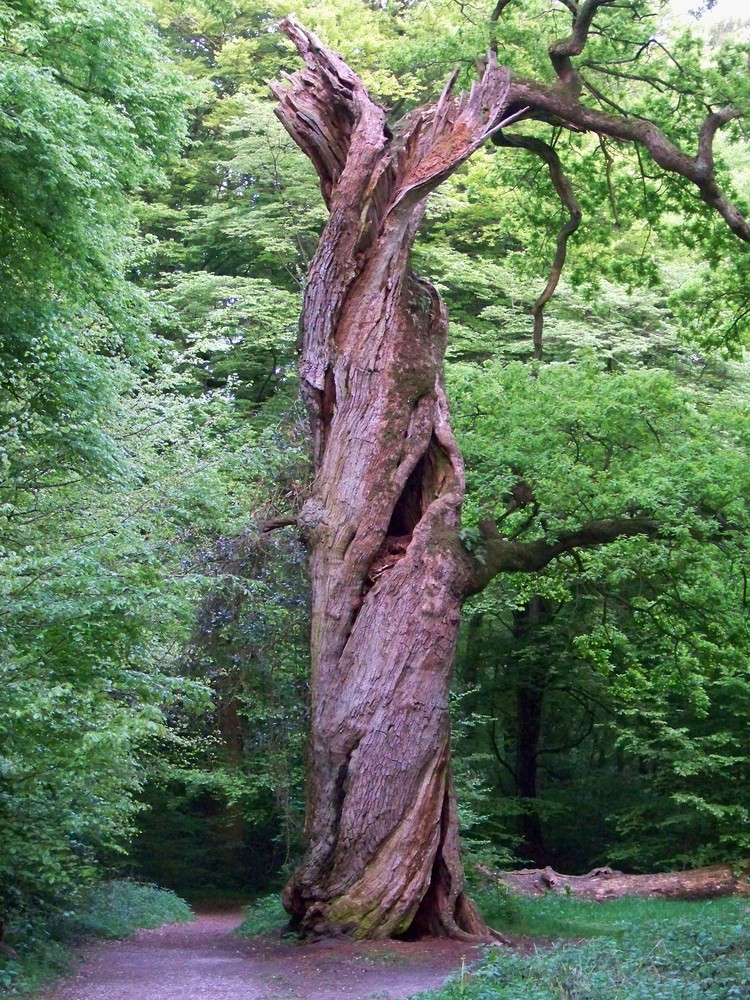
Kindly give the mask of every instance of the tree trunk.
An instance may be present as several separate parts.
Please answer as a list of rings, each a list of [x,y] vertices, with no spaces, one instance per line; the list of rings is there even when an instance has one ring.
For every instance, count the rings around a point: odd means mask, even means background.
[[[449,420],[442,375],[447,332],[446,312],[436,289],[409,271],[408,256],[427,194],[469,156],[501,122],[509,81],[494,61],[470,93],[452,99],[450,82],[437,106],[411,113],[393,137],[383,112],[340,58],[291,21],[282,24],[307,64],[286,86],[274,85],[280,120],[317,168],[330,216],[309,274],[302,316],[301,382],[313,429],[316,477],[299,523],[310,552],[312,593],[312,713],[306,825],[310,847],[284,894],[284,904],[302,931],[318,935],[345,931],[358,938],[429,934],[463,937],[489,933],[463,889],[455,800],[450,774],[448,693],[462,601],[466,595],[465,558],[457,536],[465,476]]]
[[[523,811],[519,818],[520,833],[523,839],[523,849],[530,860],[536,865],[542,867],[547,864],[546,848],[537,803],[537,789],[539,756],[545,694],[548,674],[547,664],[536,656],[536,648],[526,662],[517,682],[516,693],[517,726],[515,771],[517,796],[522,800]],[[522,643],[533,631],[549,612],[547,602],[536,594],[529,600],[524,608],[514,614],[513,638]]]
[[[217,704],[217,726],[224,745],[224,754],[228,764],[240,774],[244,755],[244,742],[240,717],[238,712],[236,692],[229,690],[225,682],[219,686]],[[216,837],[219,843],[220,854],[226,871],[233,872],[245,865],[245,821],[242,808],[238,803],[223,804],[223,817],[216,829]]]
[[[597,901],[630,896],[670,899],[702,899],[733,895],[750,896],[749,867],[745,864],[736,870],[728,865],[716,865],[695,870],[651,874],[629,875],[607,868],[597,868],[582,876],[561,875],[550,868],[493,873],[487,870],[483,873],[523,895],[542,895],[550,891],[574,895]]]
[[[408,255],[427,195],[488,138],[521,117],[536,117],[644,145],[662,168],[688,178],[742,239],[750,240],[750,226],[716,186],[711,145],[718,128],[740,115],[732,108],[709,114],[700,132],[698,157],[685,155],[650,122],[608,115],[578,102],[572,61],[584,47],[598,2],[579,5],[572,36],[549,49],[558,85],[511,78],[490,51],[485,72],[468,93],[452,97],[455,73],[436,105],[415,110],[390,131],[385,114],[342,60],[291,20],[281,23],[306,64],[286,85],[273,84],[280,120],[317,169],[330,216],[309,272],[302,317],[301,386],[313,426],[316,478],[298,523],[310,550],[312,578],[312,725],[307,807],[308,852],[285,892],[285,904],[303,931],[320,934],[346,930],[361,938],[424,933],[464,936],[487,932],[463,890],[455,805],[449,770],[448,692],[461,602],[500,572],[535,572],[569,550],[660,531],[656,519],[635,516],[591,521],[554,538],[507,539],[491,520],[480,524],[480,559],[472,559],[461,546],[458,530],[464,483],[462,464],[450,426],[442,379],[447,317],[437,290],[408,271]]]

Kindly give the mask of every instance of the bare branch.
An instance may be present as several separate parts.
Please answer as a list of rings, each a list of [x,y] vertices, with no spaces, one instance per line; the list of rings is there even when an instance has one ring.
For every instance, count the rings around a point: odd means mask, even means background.
[[[678,93],[691,97],[696,97],[695,91],[688,88],[679,86],[653,74],[642,74],[630,73],[612,68],[612,64],[604,64],[592,61],[584,61],[581,65],[603,75],[644,83],[652,87],[661,93],[666,92]]]
[[[498,42],[496,37],[493,37],[493,32],[502,13],[512,0],[498,0],[489,20],[490,30],[490,51],[497,54],[498,50]]]
[[[701,200],[720,214],[732,231],[745,242],[750,242],[750,225],[736,206],[727,199],[717,184],[714,173],[713,141],[718,128],[742,116],[741,112],[730,107],[708,113],[697,138],[697,154],[693,157],[676,147],[654,123],[642,118],[630,118],[625,110],[612,102],[588,82],[582,79],[572,60],[583,52],[596,14],[600,8],[616,6],[616,0],[586,0],[582,3],[560,0],[574,15],[573,31],[567,38],[555,41],[548,50],[558,78],[558,84],[551,86],[535,81],[513,78],[511,86],[511,109],[527,108],[524,117],[555,123],[574,130],[591,132],[621,141],[628,141],[645,147],[658,165],[668,172],[680,175],[697,187]],[[649,85],[673,90],[679,94],[693,94],[683,86],[674,86],[650,74],[630,74],[590,62],[590,68],[616,77],[638,79]],[[582,104],[579,97],[585,85],[601,103],[609,106],[607,110],[593,109]],[[651,39],[641,45],[633,59],[620,61],[635,61],[653,44],[663,47],[657,40]],[[498,0],[491,21],[495,22],[510,0]]]
[[[705,176],[707,179],[713,177],[714,167],[713,142],[718,129],[729,122],[741,118],[741,112],[732,108],[725,108],[708,115],[703,124],[699,133],[698,150],[696,161],[696,168],[699,176]]]
[[[264,522],[259,527],[260,534],[267,534],[282,527],[295,526],[298,524],[298,517],[285,517],[281,517],[271,518]]]
[[[577,73],[572,62],[572,57],[580,55],[585,46],[594,16],[599,8],[611,5],[615,0],[584,0],[583,4],[579,6],[575,18],[571,35],[552,44],[549,49],[549,55],[556,73],[561,82],[576,89],[580,89],[580,84]]]
[[[532,307],[534,356],[536,360],[542,360],[543,344],[544,308],[556,291],[566,259],[568,239],[580,226],[582,215],[581,208],[569,180],[564,172],[561,160],[556,151],[551,145],[535,137],[513,134],[507,135],[501,131],[495,134],[492,140],[494,144],[505,147],[526,149],[538,156],[546,163],[553,186],[563,206],[568,211],[568,218],[558,231],[555,254],[546,286]]]
[[[606,143],[603,137],[599,135],[599,145],[605,161],[605,174],[607,183],[608,197],[615,225],[619,228],[620,222],[614,191],[612,179],[612,168],[614,161],[607,148]]]

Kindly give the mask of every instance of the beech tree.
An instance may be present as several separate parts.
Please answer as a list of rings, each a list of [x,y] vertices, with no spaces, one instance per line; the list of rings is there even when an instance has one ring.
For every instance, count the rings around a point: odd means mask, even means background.
[[[316,168],[330,215],[308,275],[302,316],[301,383],[313,430],[315,481],[297,522],[310,552],[312,596],[312,713],[307,801],[308,852],[284,892],[284,904],[301,930],[317,935],[345,931],[357,937],[444,935],[466,939],[490,932],[464,890],[455,797],[450,774],[448,691],[462,603],[500,572],[536,572],[567,551],[660,531],[657,518],[635,514],[585,521],[568,531],[524,541],[506,537],[489,518],[467,547],[460,529],[465,471],[451,426],[442,376],[448,317],[436,288],[409,270],[409,253],[428,195],[490,137],[499,145],[524,147],[543,159],[569,216],[561,229],[549,283],[535,310],[537,349],[541,344],[541,313],[557,282],[580,211],[555,147],[538,136],[504,131],[524,119],[638,145],[662,171],[682,179],[744,242],[750,242],[750,224],[717,183],[713,146],[718,130],[742,114],[736,106],[710,103],[689,152],[650,119],[588,104],[578,64],[599,9],[615,7],[614,0],[561,0],[572,16],[571,34],[549,46],[553,81],[529,80],[500,65],[494,43],[471,90],[455,95],[455,72],[436,104],[415,109],[394,125],[342,59],[290,18],[281,24],[304,60],[304,68],[273,88],[283,124]],[[650,5],[636,0],[624,9],[644,18]],[[499,0],[490,20],[496,22],[510,0]]]

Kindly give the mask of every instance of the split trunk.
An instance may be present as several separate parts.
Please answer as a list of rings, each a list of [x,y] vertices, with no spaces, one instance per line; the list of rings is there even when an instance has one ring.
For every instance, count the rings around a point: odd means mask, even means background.
[[[467,556],[457,536],[465,475],[449,419],[442,379],[448,320],[438,292],[409,270],[409,253],[427,195],[503,123],[508,75],[493,61],[469,94],[451,97],[452,80],[437,105],[410,114],[392,134],[384,113],[341,59],[289,20],[282,25],[305,61],[305,68],[274,89],[281,121],[316,167],[330,215],[309,274],[302,315],[301,381],[313,428],[316,477],[299,523],[310,552],[312,591],[312,714],[306,818],[309,849],[284,894],[285,905],[302,931],[318,935],[342,932],[369,938],[424,934],[472,937],[489,933],[463,888],[455,799],[450,774],[448,695],[461,605],[470,588]]]

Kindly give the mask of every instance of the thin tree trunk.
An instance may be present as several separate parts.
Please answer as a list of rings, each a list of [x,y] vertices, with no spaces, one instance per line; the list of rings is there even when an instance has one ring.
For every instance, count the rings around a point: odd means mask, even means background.
[[[224,753],[228,764],[240,773],[244,754],[244,743],[241,722],[237,706],[236,693],[226,689],[228,685],[222,685],[218,693],[217,716],[217,726],[224,745]],[[224,805],[223,812],[223,821],[217,825],[216,834],[225,868],[229,872],[235,872],[245,861],[245,821],[242,808],[238,803]]]
[[[450,774],[448,693],[465,584],[465,561],[457,535],[464,485],[463,467],[449,420],[442,378],[448,319],[437,291],[409,271],[408,256],[427,194],[502,124],[508,76],[493,63],[469,94],[451,98],[452,80],[437,106],[412,113],[393,138],[383,113],[341,59],[292,22],[282,25],[307,63],[288,88],[275,85],[281,121],[316,166],[331,214],[309,273],[302,322],[303,348],[300,369],[314,436],[316,477],[299,522],[310,551],[312,595],[312,713],[306,825],[310,848],[284,893],[285,905],[303,931],[319,935],[345,931],[357,937],[430,934],[472,937],[489,931],[463,889],[455,799]]]
[[[539,756],[545,693],[548,672],[546,664],[537,657],[533,642],[533,631],[549,613],[547,602],[536,594],[529,600],[524,608],[516,613],[513,630],[514,639],[521,643],[531,635],[532,643],[532,658],[526,662],[517,682],[516,691],[516,713],[517,719],[515,776],[517,796],[523,800],[523,811],[518,819],[525,853],[535,865],[542,867],[547,864],[546,850],[540,817],[537,808],[537,787]]]
[[[522,801],[523,811],[519,818],[520,833],[523,839],[523,853],[536,865],[542,867],[548,863],[542,828],[537,806],[537,792],[538,760],[544,699],[544,690],[537,673],[520,681],[516,693],[517,715],[516,776],[516,794]]]

